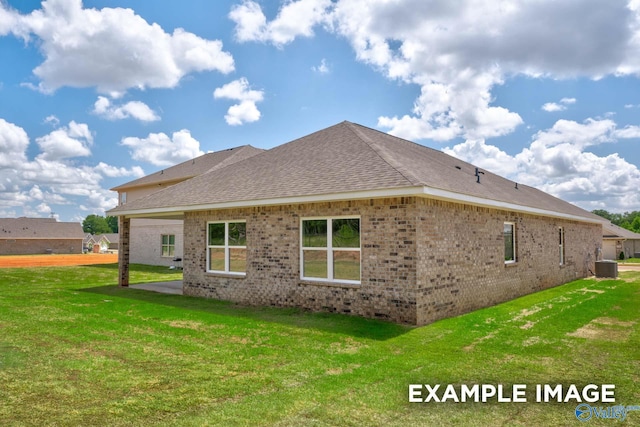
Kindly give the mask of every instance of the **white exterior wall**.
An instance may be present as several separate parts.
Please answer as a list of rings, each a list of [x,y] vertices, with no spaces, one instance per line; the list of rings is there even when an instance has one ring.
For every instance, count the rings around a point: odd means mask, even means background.
[[[175,264],[172,257],[162,257],[162,243],[161,236],[164,234],[171,234],[175,235],[175,257],[183,257],[183,221],[177,220],[132,219],[130,231],[130,262],[134,263],[152,265],[161,265],[170,266]]]

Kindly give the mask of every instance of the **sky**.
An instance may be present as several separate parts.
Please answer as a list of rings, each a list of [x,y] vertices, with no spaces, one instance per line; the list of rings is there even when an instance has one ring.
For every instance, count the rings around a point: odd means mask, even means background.
[[[466,0],[319,0],[257,1],[55,0],[0,0],[0,217],[55,217],[62,221],[80,221],[90,214],[102,215],[117,204],[117,194],[108,189],[202,154],[247,144],[266,150],[345,120],[374,128],[445,152],[518,182],[534,186],[588,210],[605,209],[613,213],[640,209],[640,0],[540,0],[536,1]]]

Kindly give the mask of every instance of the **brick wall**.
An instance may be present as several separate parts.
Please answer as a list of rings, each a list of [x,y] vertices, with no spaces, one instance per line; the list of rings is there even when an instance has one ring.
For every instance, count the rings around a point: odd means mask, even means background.
[[[595,260],[595,247],[601,243],[601,226],[571,222],[417,198],[395,198],[391,199],[262,207],[186,213],[184,225],[184,293],[254,305],[295,306],[313,310],[352,314],[413,324],[425,324],[441,318],[456,315],[585,276]],[[361,285],[344,285],[315,283],[300,280],[300,217],[360,215],[361,221]],[[247,273],[245,277],[234,277],[206,272],[206,222],[218,220],[247,220]],[[504,263],[503,221],[516,222],[518,263],[507,268]],[[566,263],[561,268],[558,257],[558,226],[565,227]]]
[[[420,215],[418,219],[418,324],[426,324],[442,318],[454,316],[480,308],[489,306],[586,276],[595,268],[596,248],[602,246],[602,227],[598,225],[490,209],[418,198]],[[504,264],[503,222],[514,222],[516,230],[516,264]],[[560,266],[558,227],[563,227],[565,235],[565,264]]]
[[[19,255],[52,253],[57,254],[78,254],[82,253],[82,239],[2,239],[0,242],[0,255]]]
[[[192,213],[187,213],[185,219],[184,294],[203,296],[257,305],[297,306],[309,309],[345,313],[409,323],[416,323],[416,303],[413,288],[416,280],[415,241],[415,199],[384,199],[384,200],[278,206]],[[322,284],[300,280],[300,218],[310,216],[337,216],[359,215],[361,219],[361,285],[344,285]],[[206,273],[206,221],[246,219],[247,233],[247,276],[242,278]]]

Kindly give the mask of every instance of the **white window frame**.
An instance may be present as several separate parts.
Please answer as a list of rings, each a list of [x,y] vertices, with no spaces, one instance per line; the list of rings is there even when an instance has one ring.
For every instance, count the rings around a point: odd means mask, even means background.
[[[505,250],[505,256],[506,254],[506,247],[504,247],[504,226],[509,225],[512,227],[512,239],[513,255],[513,259],[511,260],[507,260],[505,259],[504,263],[507,264],[515,264],[517,261],[517,249],[516,228],[516,224],[513,222],[505,221],[503,224],[503,233],[502,231],[503,239],[503,250]]]
[[[559,237],[559,265],[562,265],[561,266],[565,264],[565,231],[563,227],[558,227]]]
[[[121,192],[120,195],[120,205],[125,205],[127,200],[127,192]]]
[[[246,276],[246,268],[244,272],[238,272],[230,271],[230,248],[237,249],[247,249],[247,245],[241,246],[229,246],[229,223],[244,223],[246,228],[246,220],[227,220],[225,221],[208,221],[206,227],[206,272],[211,273],[219,273],[237,276]],[[210,224],[225,224],[225,230],[224,245],[209,245],[209,228]],[[217,248],[219,249],[224,248],[225,265],[225,270],[209,270],[210,262],[210,248]]]
[[[174,258],[175,256],[175,234],[161,234],[161,257],[164,258]],[[164,236],[168,236],[168,242],[166,245],[163,241]],[[164,255],[164,247],[168,248],[167,252],[171,254],[168,255]],[[170,237],[173,236],[174,242],[172,245],[170,242]],[[173,248],[173,251],[171,251],[171,248]],[[170,253],[173,252],[173,254]]]
[[[336,251],[360,252],[360,258],[359,275],[362,280],[362,221],[360,216],[318,216],[314,217],[304,217],[300,219],[300,280],[330,283],[340,283],[357,285],[361,284],[361,280],[357,280],[334,279],[334,265],[333,252]],[[360,226],[360,246],[357,248],[333,248],[333,230],[332,221],[335,219],[358,219]],[[311,220],[327,220],[327,247],[306,247],[303,245],[304,241],[304,234],[303,222]],[[317,250],[327,252],[327,278],[309,277],[304,276],[304,250]]]

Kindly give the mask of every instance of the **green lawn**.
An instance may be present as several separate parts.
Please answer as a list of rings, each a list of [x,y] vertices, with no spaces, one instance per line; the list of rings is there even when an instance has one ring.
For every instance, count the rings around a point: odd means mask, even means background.
[[[0,426],[154,426],[235,426],[313,426],[582,425],[574,416],[575,403],[408,403],[408,384],[526,384],[532,389],[537,384],[616,384],[616,404],[640,406],[640,272],[622,273],[619,280],[582,280],[459,317],[418,328],[333,314],[315,314],[289,309],[239,307],[229,303],[114,287],[118,271],[114,265],[98,266],[0,270]],[[169,280],[181,277],[177,271],[133,265],[130,281]],[[616,421],[591,419],[585,426],[618,426]],[[640,425],[640,412],[630,412],[624,425]]]

